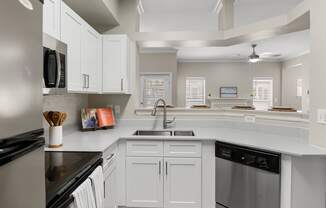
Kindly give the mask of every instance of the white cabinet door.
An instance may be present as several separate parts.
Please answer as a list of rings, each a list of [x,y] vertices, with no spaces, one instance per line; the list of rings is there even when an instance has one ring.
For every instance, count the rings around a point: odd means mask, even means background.
[[[82,79],[85,84],[83,90],[88,92],[92,92],[96,93],[100,91],[101,83],[100,79],[101,61],[101,57],[102,55],[101,50],[101,46],[102,42],[101,35],[94,30],[94,29],[87,25],[83,26],[81,46],[82,44],[81,53],[81,67]]]
[[[104,170],[104,178],[105,176],[104,183],[104,208],[116,208],[117,204],[117,162],[115,161],[107,167],[108,168]]]
[[[68,91],[74,92],[78,92],[82,91],[82,87],[85,86],[85,82],[82,83],[81,68],[81,51],[82,29],[83,20],[72,10],[64,3],[62,1],[61,6],[61,40],[67,44],[67,83]]]
[[[126,163],[126,169],[127,175],[126,179],[127,205],[129,207],[163,207],[163,159],[159,157],[128,157]]]
[[[201,208],[201,158],[164,158],[165,165],[165,169],[164,194],[164,208]]]
[[[103,93],[124,93],[129,91],[129,86],[128,81],[129,67],[128,48],[129,40],[126,35],[104,35],[103,38]]]
[[[60,39],[60,18],[61,0],[44,0],[43,9],[43,32],[44,32],[53,37],[57,39]]]

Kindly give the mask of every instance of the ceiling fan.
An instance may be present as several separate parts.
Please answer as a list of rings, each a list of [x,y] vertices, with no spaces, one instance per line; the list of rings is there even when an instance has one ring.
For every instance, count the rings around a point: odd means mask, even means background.
[[[260,61],[265,60],[271,59],[271,60],[279,58],[283,55],[281,54],[276,54],[268,52],[265,52],[261,54],[260,55],[256,53],[256,50],[257,44],[253,44],[251,45],[252,49],[252,53],[249,56],[249,62],[252,63],[256,63]]]

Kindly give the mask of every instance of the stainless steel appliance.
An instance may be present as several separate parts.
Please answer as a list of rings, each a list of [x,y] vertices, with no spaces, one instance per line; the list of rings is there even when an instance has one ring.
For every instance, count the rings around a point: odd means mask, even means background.
[[[38,0],[6,0],[1,2],[0,11],[0,70],[1,74],[0,79],[0,185],[0,203],[1,208],[45,208],[44,152],[42,145],[44,144],[42,120],[42,62],[42,1]]]
[[[44,33],[43,36],[43,90],[43,94],[63,94],[67,92],[66,81],[66,60],[67,48],[66,44]]]
[[[91,152],[46,152],[45,155],[46,179],[46,208],[64,208],[68,207],[72,204],[74,199],[71,194],[79,187],[98,166],[102,164],[101,153]]]
[[[218,142],[215,143],[216,164],[216,208],[280,208],[280,155],[278,154],[229,144]]]

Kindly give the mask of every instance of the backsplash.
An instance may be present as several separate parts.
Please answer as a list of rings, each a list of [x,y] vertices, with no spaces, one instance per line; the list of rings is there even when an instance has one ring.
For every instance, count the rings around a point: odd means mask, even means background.
[[[66,126],[70,126],[79,127],[81,122],[80,109],[88,106],[88,95],[78,94],[66,94],[64,95],[48,95],[43,97],[43,111],[62,111],[67,113],[68,115],[67,119],[64,125]],[[44,120],[43,125],[44,126],[46,130],[48,126],[48,125]]]

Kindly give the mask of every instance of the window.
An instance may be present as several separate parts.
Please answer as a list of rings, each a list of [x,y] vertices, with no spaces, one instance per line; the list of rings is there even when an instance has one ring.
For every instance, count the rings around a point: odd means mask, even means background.
[[[171,104],[172,100],[172,93],[171,89],[172,89],[171,85],[172,75],[171,73],[144,73],[140,75],[141,81],[141,106],[144,107],[153,107],[156,101],[161,98],[165,100],[167,104]]]
[[[267,110],[273,106],[273,79],[271,78],[254,78],[253,83],[253,103],[254,107],[258,110]]]
[[[302,84],[303,80],[300,78],[298,79],[297,80],[297,89],[296,87],[297,91],[297,97],[302,97],[303,88]]]
[[[190,107],[194,105],[198,105],[205,104],[205,78],[203,77],[187,77],[186,80],[186,107]]]

